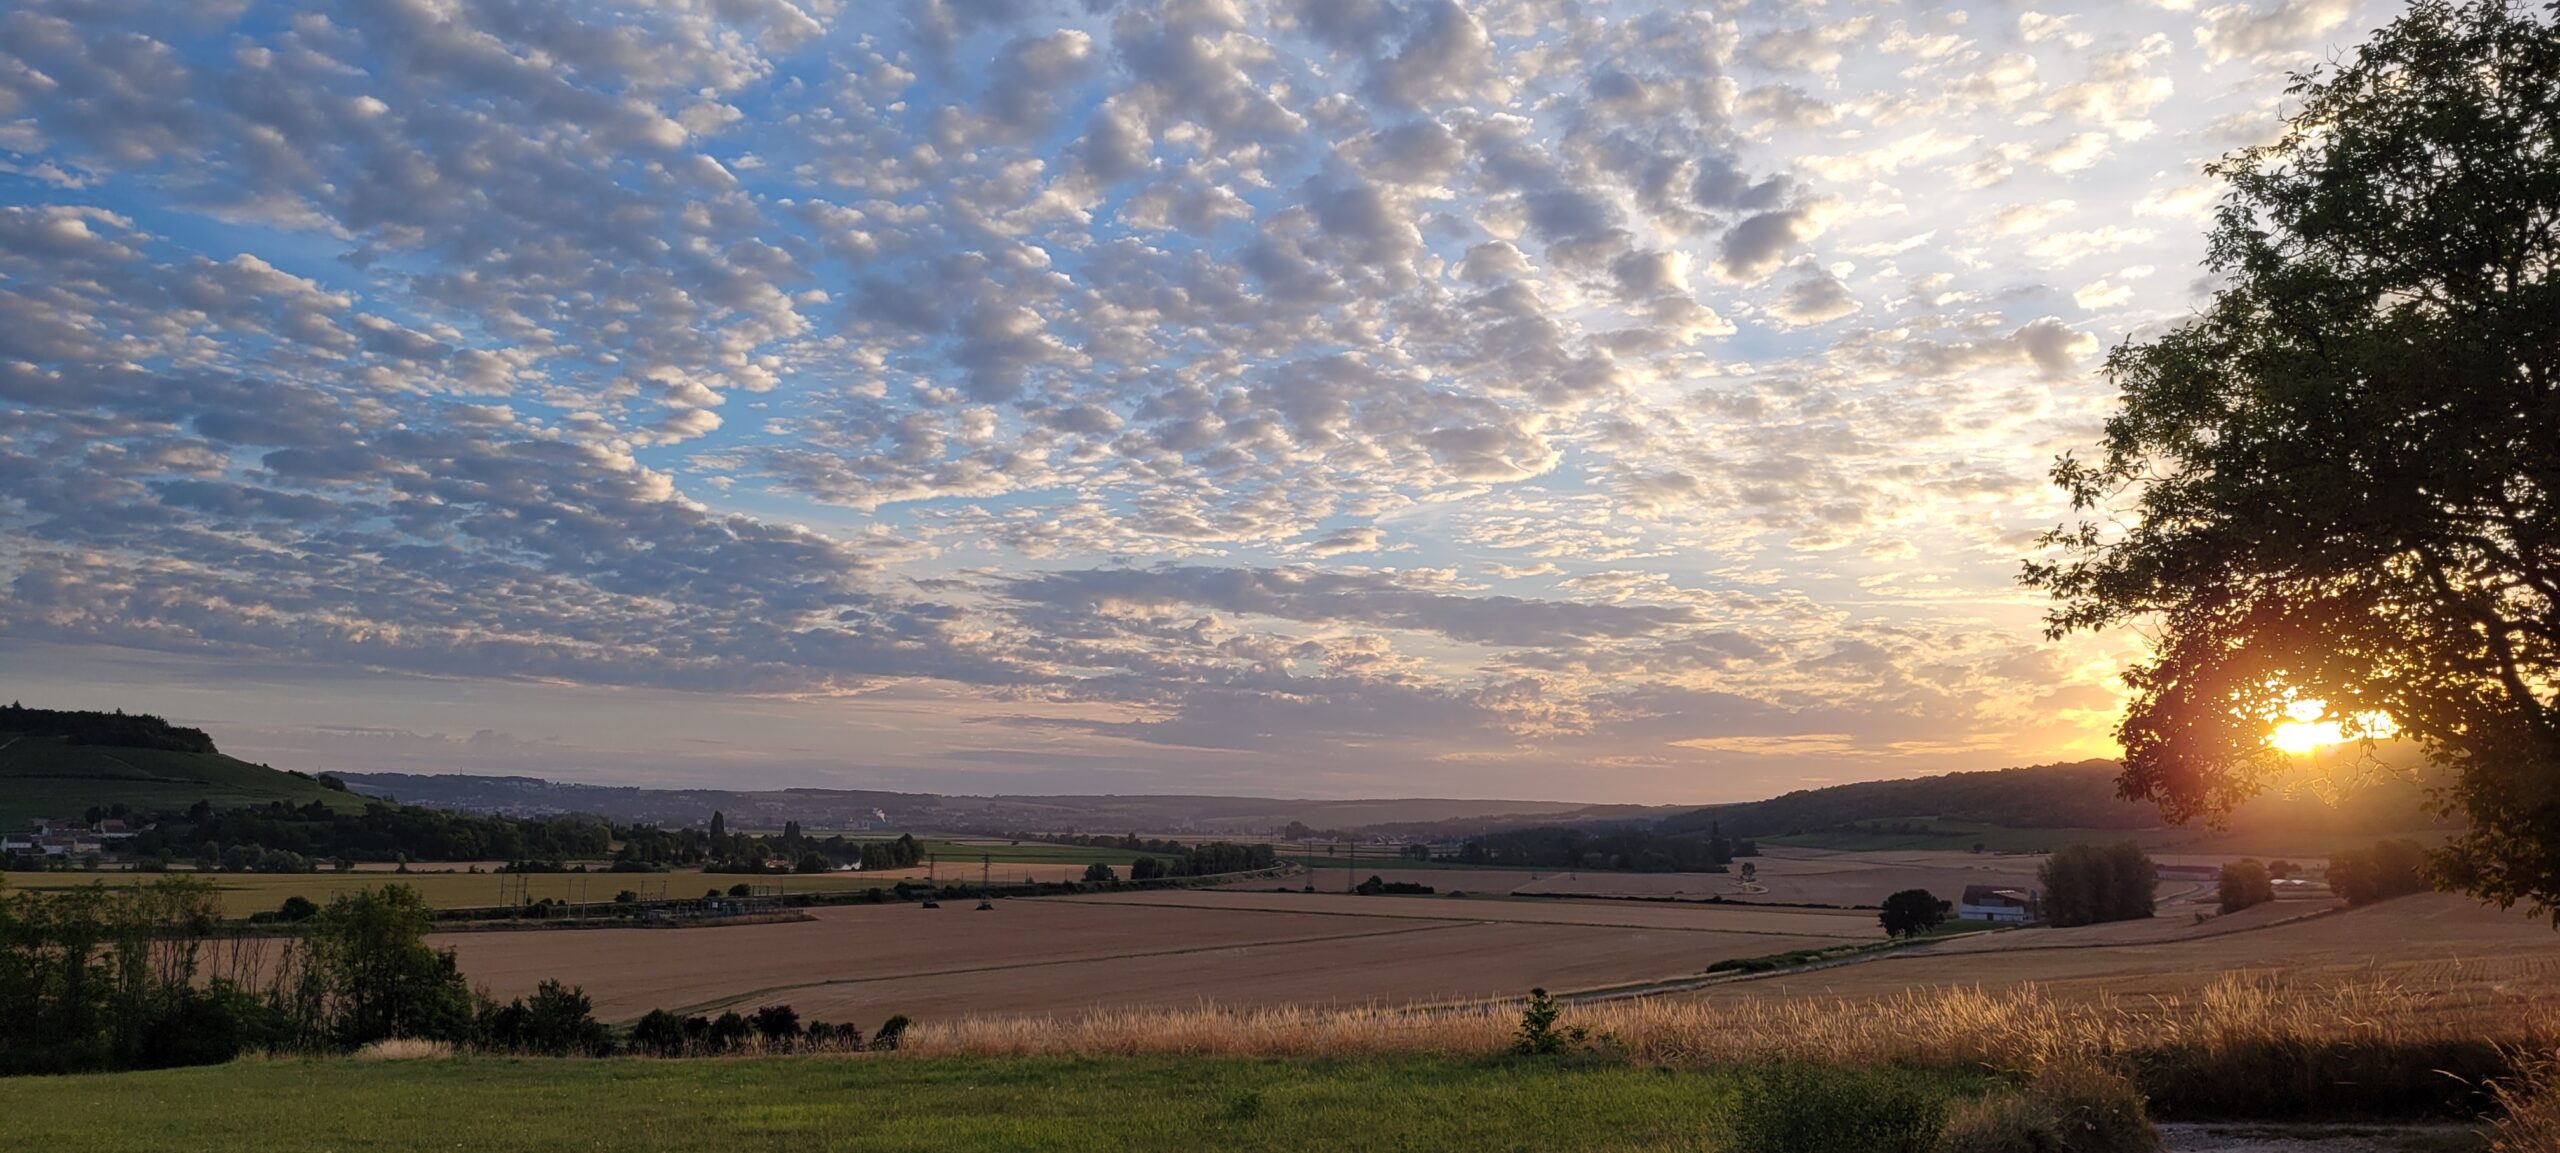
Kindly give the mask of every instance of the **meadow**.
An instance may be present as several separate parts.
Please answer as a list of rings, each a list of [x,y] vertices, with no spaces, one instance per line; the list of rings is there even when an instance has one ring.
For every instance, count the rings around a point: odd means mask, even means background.
[[[838,1150],[946,1153],[1204,1148],[1274,1152],[1343,1147],[1344,1134],[1357,1133],[1359,1150],[1582,1150],[1611,1153],[1723,1150],[1722,1119],[1740,1080],[1733,1071],[1669,1072],[1623,1064],[1422,1057],[1321,1060],[1048,1057],[1027,1059],[811,1057],[690,1061],[467,1058],[410,1061],[278,1060],[155,1072],[0,1081],[0,1106],[13,1146],[65,1153],[153,1153],[179,1147],[211,1153],[341,1153],[439,1148],[556,1153],[571,1151]],[[1950,1097],[1979,1089],[1982,1077],[1885,1075]]]

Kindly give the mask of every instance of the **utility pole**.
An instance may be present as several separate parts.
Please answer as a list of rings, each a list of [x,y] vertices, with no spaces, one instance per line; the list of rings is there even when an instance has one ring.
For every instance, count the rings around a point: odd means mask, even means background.
[[[1355,893],[1357,885],[1356,873],[1357,869],[1357,854],[1358,844],[1356,840],[1349,843],[1348,863],[1346,875],[1346,893]]]

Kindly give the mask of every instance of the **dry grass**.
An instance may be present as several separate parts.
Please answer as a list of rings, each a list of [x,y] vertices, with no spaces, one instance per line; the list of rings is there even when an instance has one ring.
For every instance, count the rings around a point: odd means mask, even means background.
[[[367,1061],[397,1061],[443,1059],[453,1057],[457,1049],[449,1042],[408,1038],[390,1038],[369,1044],[353,1053],[353,1059]]]
[[[2228,1116],[2469,1114],[2488,1104],[2476,1086],[2510,1069],[2501,1045],[2560,1045],[2560,1021],[2510,1016],[2474,1002],[2449,1015],[2427,990],[2374,981],[2315,984],[2235,976],[2192,996],[2056,1000],[2036,988],[1926,990],[1886,998],[1707,1001],[1648,997],[1568,1007],[1562,1023],[1588,1030],[1606,1052],[1651,1065],[1701,1067],[1777,1061],[1989,1071],[2024,1077],[2053,1066],[2095,1064],[2128,1071],[2165,1115]],[[909,1036],[908,1051],[937,1055],[1322,1056],[1419,1054],[1490,1055],[1506,1051],[1516,1026],[1517,1006],[1491,1005],[1435,1011],[1265,1009],[1103,1012],[1061,1017],[965,1018],[920,1026]]]
[[[2538,1053],[2519,1052],[2513,1055],[2514,1074],[2491,1083],[2490,1090],[2501,1112],[2489,1132],[2492,1153],[2549,1153],[2560,1148],[2560,1048]]]
[[[2058,1001],[2031,985],[1995,992],[1972,989],[1926,990],[1885,998],[1704,1001],[1649,996],[1568,1007],[1565,1020],[1604,1036],[1633,1060],[1683,1067],[1776,1059],[1848,1064],[1907,1063],[2027,1072],[2060,1060],[2113,1057],[2149,1049],[2184,1047],[2218,1050],[2279,1037],[2392,1045],[2451,1037],[2477,1038],[2511,1032],[2520,1024],[2481,1006],[2452,1023],[2434,1013],[2426,991],[2376,982],[2300,986],[2274,979],[2227,978],[2194,996]],[[1502,1003],[1429,1012],[1279,1008],[1101,1012],[1053,1017],[972,1017],[918,1026],[910,1046],[925,1052],[984,1055],[1074,1054],[1310,1056],[1345,1054],[1495,1054],[1509,1045],[1517,1008]]]

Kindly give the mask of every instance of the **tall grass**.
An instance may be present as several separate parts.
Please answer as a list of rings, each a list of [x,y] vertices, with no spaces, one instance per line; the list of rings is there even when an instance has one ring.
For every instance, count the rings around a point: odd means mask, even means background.
[[[2498,1012],[2496,1006],[2376,980],[2316,983],[2234,975],[2190,996],[2056,999],[2032,985],[1999,992],[1965,989],[1915,991],[1879,999],[1633,999],[1567,1007],[1565,1019],[1629,1061],[1696,1068],[1778,1061],[1985,1071],[2025,1077],[2056,1063],[2095,1063],[2134,1076],[2162,1115],[2228,1116],[2474,1114],[2490,1104],[2480,1083],[2511,1071],[2506,1045],[2549,1050],[2560,1041],[2560,1021]],[[906,1048],[922,1055],[1055,1055],[1198,1056],[1489,1055],[1507,1051],[1517,1034],[1517,1005],[1489,1004],[1431,1011],[1281,1008],[1118,1011],[1045,1018],[967,1018],[917,1026]]]
[[[2560,1148],[2560,1048],[2536,1053],[2516,1052],[2513,1073],[2489,1086],[2502,1112],[2489,1132],[2492,1153],[2549,1153]]]

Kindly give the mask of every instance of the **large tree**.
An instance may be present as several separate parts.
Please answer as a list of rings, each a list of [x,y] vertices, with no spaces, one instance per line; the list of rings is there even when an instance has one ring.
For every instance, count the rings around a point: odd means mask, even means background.
[[[2353,736],[2381,716],[2447,771],[2440,799],[2467,827],[2435,860],[2440,880],[2506,906],[2523,901],[2560,919],[2560,471],[2560,45],[2554,11],[2494,0],[2460,5],[2422,0],[2341,65],[2296,79],[2281,139],[2227,156],[2207,170],[2227,183],[2207,260],[2221,287],[2199,316],[2150,340],[2117,347],[2105,367],[2122,396],[2096,460],[2064,458],[2054,471],[2082,518],[2047,535],[2058,559],[2027,565],[2026,581],[2058,599],[2047,620],[2052,634],[2132,624],[2153,638],[2148,658],[2126,675],[2135,696],[2118,732],[2127,754],[2120,789],[2181,819],[2217,814],[2264,789],[2288,766],[2267,735],[2288,708],[2317,702]]]

